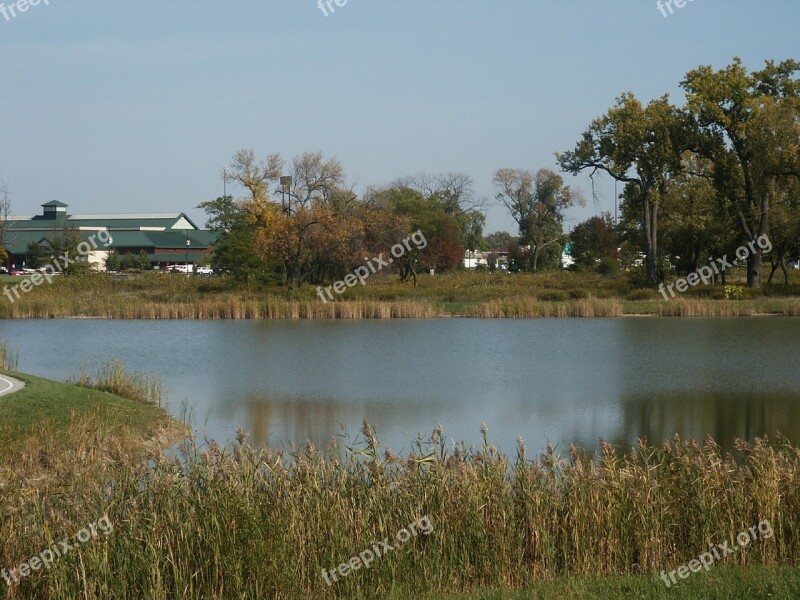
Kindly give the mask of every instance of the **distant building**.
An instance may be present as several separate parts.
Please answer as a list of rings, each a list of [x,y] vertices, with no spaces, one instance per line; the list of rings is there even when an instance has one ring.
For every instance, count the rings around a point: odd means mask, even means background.
[[[9,217],[6,235],[7,268],[21,268],[25,266],[25,258],[29,244],[36,243],[47,249],[49,239],[69,231],[77,232],[84,242],[99,231],[107,231],[111,239],[106,247],[99,247],[87,257],[95,269],[104,271],[106,258],[113,249],[121,255],[147,253],[151,267],[163,268],[175,264],[208,264],[216,232],[199,228],[183,213],[98,214],[70,215],[66,212],[69,205],[56,201],[52,201],[42,205],[42,215]]]
[[[570,269],[575,265],[575,261],[572,254],[574,243],[570,241],[566,243],[562,252],[561,261],[561,267],[564,269]]]
[[[466,251],[463,261],[464,268],[469,269],[476,269],[484,266],[489,268],[490,260],[493,254],[495,261],[495,267],[504,269],[507,262],[508,251],[503,250],[494,250],[496,251],[476,252]]]

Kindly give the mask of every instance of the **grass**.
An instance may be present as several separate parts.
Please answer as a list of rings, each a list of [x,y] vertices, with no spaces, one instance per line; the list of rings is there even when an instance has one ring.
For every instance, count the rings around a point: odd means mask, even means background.
[[[659,577],[640,576],[597,578],[564,578],[535,585],[525,590],[509,591],[497,590],[458,594],[440,594],[428,596],[427,600],[621,600],[637,599],[658,600],[717,600],[721,598],[785,599],[800,598],[800,570],[793,567],[726,567],[720,566],[700,575],[693,575],[679,585],[668,588]],[[397,598],[411,597],[397,594]]]
[[[44,436],[61,436],[72,423],[87,419],[95,419],[110,431],[139,439],[151,438],[164,428],[173,428],[175,424],[160,407],[162,400],[160,386],[146,375],[127,373],[117,362],[99,368],[100,381],[96,381],[84,372],[79,378],[82,386],[60,383],[0,368],[0,374],[12,376],[26,383],[25,387],[17,392],[0,398],[0,440],[8,444],[28,444],[40,442]],[[0,343],[0,367],[9,367],[8,361],[3,362],[3,354],[8,352],[6,343]],[[111,372],[117,374],[116,387],[110,385],[103,377]]]
[[[293,290],[267,286],[240,287],[227,278],[198,278],[156,273],[120,278],[97,274],[56,278],[52,284],[38,286],[12,303],[0,295],[0,318],[59,318],[82,317],[125,319],[340,319],[466,317],[504,318],[571,317],[617,317],[631,315],[696,317],[709,316],[800,315],[800,274],[792,272],[789,286],[774,285],[759,291],[743,290],[741,299],[726,300],[724,286],[700,286],[666,302],[656,290],[637,288],[626,273],[605,276],[589,273],[556,271],[536,274],[479,273],[462,271],[444,275],[419,277],[419,287],[401,283],[392,275],[374,275],[365,286],[351,288],[335,301],[324,303],[317,295],[316,288],[308,285]],[[741,284],[742,272],[732,274],[729,284]]]

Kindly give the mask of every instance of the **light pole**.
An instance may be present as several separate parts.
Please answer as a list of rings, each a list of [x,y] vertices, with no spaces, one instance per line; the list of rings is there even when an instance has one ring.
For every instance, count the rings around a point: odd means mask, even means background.
[[[286,199],[286,195],[289,194],[289,201],[291,201],[291,192],[292,176],[281,176],[280,179],[282,198],[282,205],[284,213],[288,213],[289,209],[287,208]]]
[[[188,229],[186,229],[186,272],[188,277],[190,275],[189,264],[189,252],[190,242],[188,234]]]

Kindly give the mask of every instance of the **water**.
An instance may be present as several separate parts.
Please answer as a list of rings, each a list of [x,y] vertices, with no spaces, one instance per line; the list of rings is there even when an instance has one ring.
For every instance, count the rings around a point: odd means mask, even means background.
[[[748,438],[780,430],[793,441],[800,442],[800,369],[798,363],[800,319],[767,318],[707,319],[625,318],[621,319],[318,321],[140,321],[62,320],[7,321],[0,323],[0,336],[19,352],[19,370],[60,381],[84,367],[119,356],[130,368],[159,374],[170,390],[170,410],[178,416],[188,407],[199,436],[220,441],[232,439],[239,424],[252,434],[255,444],[325,444],[345,426],[354,435],[366,416],[384,442],[396,451],[408,450],[419,431],[427,435],[440,422],[449,438],[478,444],[481,421],[488,423],[489,437],[501,450],[513,453],[518,435],[523,437],[530,451],[540,451],[549,440],[562,447],[570,441],[594,449],[599,438],[626,445],[641,436],[657,442],[677,434],[699,438],[711,435],[729,449],[735,437]]]

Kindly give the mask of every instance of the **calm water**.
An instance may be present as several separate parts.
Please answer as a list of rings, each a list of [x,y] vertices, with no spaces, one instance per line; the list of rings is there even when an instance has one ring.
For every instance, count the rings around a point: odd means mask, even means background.
[[[658,441],[675,435],[701,437],[711,434],[729,449],[734,437],[747,438],[779,430],[800,442],[800,319],[664,319],[628,318],[603,320],[470,320],[464,319],[333,322],[244,322],[45,320],[0,322],[0,335],[19,351],[21,371],[61,380],[88,366],[119,356],[130,368],[157,373],[169,386],[172,412],[179,415],[188,406],[199,435],[220,440],[232,439],[239,424],[252,433],[252,440],[260,444],[303,443],[309,439],[322,446],[344,426],[356,433],[365,415],[376,428],[382,441],[397,451],[407,449],[418,432],[429,433],[439,422],[453,439],[478,442],[481,421],[488,423],[490,439],[501,449],[514,452],[516,436],[522,436],[531,451],[540,451],[548,440],[562,445],[570,441],[595,448],[598,438],[627,443],[639,436]]]

